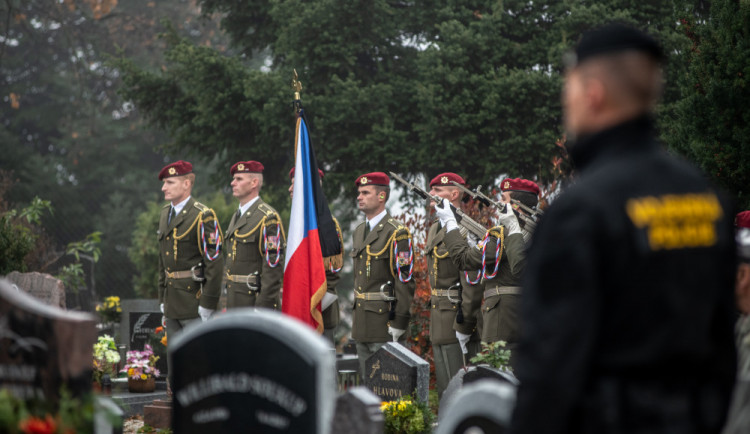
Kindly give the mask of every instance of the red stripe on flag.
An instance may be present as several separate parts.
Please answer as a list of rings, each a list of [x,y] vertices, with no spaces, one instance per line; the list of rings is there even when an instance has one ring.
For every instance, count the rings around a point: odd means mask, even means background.
[[[282,305],[283,312],[299,319],[322,333],[323,325],[320,303],[326,291],[326,279],[318,234],[318,230],[314,229],[308,232],[297,247],[290,258],[284,273],[284,287]]]

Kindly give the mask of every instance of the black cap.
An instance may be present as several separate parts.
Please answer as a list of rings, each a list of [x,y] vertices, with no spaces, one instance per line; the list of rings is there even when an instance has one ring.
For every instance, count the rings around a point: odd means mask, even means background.
[[[583,34],[580,41],[573,52],[566,56],[565,62],[567,67],[573,67],[589,59],[604,55],[631,50],[639,51],[648,55],[660,62],[663,58],[663,52],[658,42],[649,35],[633,27],[619,23],[611,23],[592,30]]]

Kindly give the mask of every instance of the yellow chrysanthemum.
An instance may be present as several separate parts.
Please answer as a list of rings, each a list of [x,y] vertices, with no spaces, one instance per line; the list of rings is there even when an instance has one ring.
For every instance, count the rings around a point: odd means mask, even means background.
[[[141,379],[144,380],[145,380],[149,377],[147,375],[142,373],[141,375]]]
[[[128,375],[131,376],[133,375],[134,371],[133,367],[132,369],[131,367],[128,371]]]

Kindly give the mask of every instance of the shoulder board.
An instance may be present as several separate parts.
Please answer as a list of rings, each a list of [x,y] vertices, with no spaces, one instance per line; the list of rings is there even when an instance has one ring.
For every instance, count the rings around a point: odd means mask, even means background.
[[[401,229],[406,229],[404,225],[399,221],[395,219],[391,218],[389,218],[387,222],[387,223],[391,224],[394,228],[398,230]]]
[[[262,211],[267,217],[277,217],[278,213],[270,206],[264,203],[260,203],[262,204],[259,204],[258,209]]]
[[[204,212],[211,209],[207,207],[207,206],[197,201],[194,202],[194,207],[198,209],[199,211]]]
[[[498,238],[505,235],[507,231],[506,231],[504,226],[500,225],[498,226],[492,227],[489,231],[490,236],[492,236]]]

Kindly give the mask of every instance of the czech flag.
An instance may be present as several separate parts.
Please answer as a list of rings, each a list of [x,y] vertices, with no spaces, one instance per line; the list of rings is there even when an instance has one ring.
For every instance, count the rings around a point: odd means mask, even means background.
[[[322,189],[314,152],[310,140],[304,112],[300,111],[297,120],[295,142],[295,167],[293,195],[287,241],[283,285],[282,312],[295,317],[308,324],[319,332],[323,332],[323,324],[320,305],[327,288],[323,257],[341,253],[341,247],[327,201]]]

